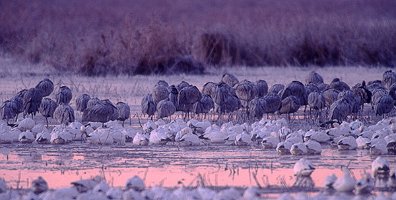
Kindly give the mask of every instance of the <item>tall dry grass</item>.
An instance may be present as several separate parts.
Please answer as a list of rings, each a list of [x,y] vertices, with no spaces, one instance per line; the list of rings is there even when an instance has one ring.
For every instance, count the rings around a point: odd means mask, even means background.
[[[77,72],[88,75],[166,73],[202,73],[205,66],[228,66],[235,65],[258,66],[268,65],[279,66],[307,66],[311,65],[326,66],[337,65],[396,66],[396,1],[390,0],[264,0],[206,0],[196,1],[174,0],[118,0],[114,1],[102,0],[68,0],[49,0],[33,1],[15,0],[13,1],[0,1],[0,49],[3,54],[33,63],[44,63],[61,70]]]

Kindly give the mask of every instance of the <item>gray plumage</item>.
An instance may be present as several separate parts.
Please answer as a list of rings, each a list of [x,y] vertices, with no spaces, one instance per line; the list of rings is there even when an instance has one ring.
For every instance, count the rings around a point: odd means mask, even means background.
[[[394,85],[393,83],[389,89],[389,95],[392,97],[396,104],[396,82]]]
[[[362,105],[362,107],[364,103],[371,103],[372,93],[367,89],[365,81],[363,81],[362,84],[357,84],[353,87],[352,88],[353,93],[358,97],[359,97]]]
[[[325,106],[325,99],[323,95],[321,93],[317,92],[311,92],[308,96],[308,104],[310,107],[311,108],[315,110],[322,110]]]
[[[335,80],[334,78],[330,84],[330,88],[335,89],[341,92],[342,91],[346,90],[350,90],[350,88],[346,83],[342,81],[339,78],[335,78]]]
[[[180,91],[182,91],[180,90],[186,87],[190,86],[190,84],[189,83],[185,81],[181,81],[177,86],[177,90]]]
[[[310,83],[304,86],[306,91],[306,95],[308,96],[311,92],[320,92],[320,90],[317,85],[313,84],[314,83]]]
[[[202,95],[202,98],[197,102],[193,105],[193,112],[196,114],[204,114],[209,113],[209,112],[213,107],[214,109],[214,103],[212,99],[209,95]]]
[[[257,81],[256,82],[256,90],[257,94],[256,92],[257,97],[262,97],[268,94],[268,88],[269,90],[267,82],[264,80],[259,80]]]
[[[24,94],[28,91],[25,89],[21,91],[17,93],[17,95],[11,98],[11,100],[15,105],[15,111],[17,114],[16,118],[18,115],[18,114],[22,113],[24,110],[24,103],[23,98]]]
[[[394,106],[394,102],[393,98],[389,95],[385,95],[381,96],[377,103],[374,106],[374,110],[377,116],[378,115],[383,115],[388,113],[392,111]]]
[[[178,105],[178,99],[179,93],[175,85],[170,85],[168,89],[169,89],[169,95],[168,99],[175,105],[176,108],[180,107]]]
[[[117,107],[116,107],[107,99],[103,100],[102,100],[93,106],[92,107],[88,107],[83,113],[82,120],[84,122],[100,122],[104,124],[105,122],[116,120],[118,117]]]
[[[323,79],[321,75],[314,71],[311,71],[308,75],[305,80],[306,82],[306,84],[310,84],[311,83],[317,85],[323,83]]]
[[[391,70],[390,70],[383,72],[383,81],[385,88],[389,89],[390,88],[392,84],[396,83],[396,73]]]
[[[1,107],[0,113],[1,115],[1,119],[6,120],[8,125],[9,120],[15,118],[16,116],[17,115],[15,102],[8,100],[4,102],[3,103]]]
[[[347,100],[343,98],[341,98],[334,102],[330,107],[329,114],[329,118],[333,120],[334,119],[338,121],[339,122],[346,120],[348,115],[351,114],[351,107]]]
[[[386,90],[384,89],[375,89],[372,94],[372,104],[374,105],[378,104],[379,101],[381,97],[386,95],[388,94]]]
[[[241,103],[238,97],[233,95],[227,95],[225,99],[224,105],[221,106],[221,107],[220,113],[229,113],[233,112],[237,110],[241,107]]]
[[[117,119],[122,122],[123,127],[124,125],[125,120],[129,119],[130,115],[130,108],[128,104],[123,102],[118,102],[116,105],[118,115]]]
[[[169,85],[166,81],[162,80],[159,80],[156,84],[156,86],[159,85],[167,87],[169,87]]]
[[[265,113],[274,113],[279,110],[279,109],[281,106],[281,99],[278,95],[270,93],[263,97],[263,100],[265,100],[264,114]]]
[[[87,106],[85,110],[89,108],[91,108],[95,105],[101,102],[101,100],[96,97],[92,97],[94,98],[90,98],[87,103]]]
[[[213,89],[213,94],[212,98],[215,104],[215,111],[222,114],[228,112],[232,112],[235,110],[239,109],[240,105],[240,102],[238,98],[235,93],[234,89],[230,86],[225,83],[221,82],[220,83],[216,85]]]
[[[69,105],[65,104],[61,104],[55,109],[54,113],[54,117],[59,123],[67,125],[68,124],[75,121],[74,111],[72,107]]]
[[[278,95],[285,87],[283,84],[274,84],[274,85],[270,87],[269,92],[269,93],[276,94]]]
[[[55,109],[57,108],[58,104],[53,100],[49,98],[43,98],[43,100],[42,100],[39,108],[39,112],[46,118],[47,127],[48,125],[48,118],[54,116]]]
[[[23,98],[24,110],[24,116],[29,115],[27,114],[32,114],[32,116],[34,116],[38,110],[39,107],[41,103],[42,98],[42,91],[39,89],[35,88],[31,88],[25,93],[24,94]]]
[[[213,90],[216,85],[214,82],[208,82],[204,84],[202,90],[202,94],[205,95],[211,95],[209,96],[213,97]]]
[[[41,81],[35,86],[36,88],[41,90],[42,92],[42,96],[44,97],[48,96],[52,93],[54,89],[54,85],[52,81],[47,78],[46,78]]]
[[[233,75],[228,73],[224,73],[222,77],[221,82],[222,82],[230,86],[231,87],[233,87],[240,82],[238,80],[236,77],[236,76]]]
[[[169,95],[169,92],[167,87],[162,85],[157,85],[153,88],[152,95],[153,99],[156,104],[162,100],[167,99]]]
[[[193,107],[193,104],[199,101],[202,97],[201,93],[200,92],[196,86],[187,86],[189,87],[185,87],[179,91],[178,102],[178,106],[179,106],[178,110],[185,112],[191,112]]]
[[[61,86],[58,91],[56,95],[56,102],[59,104],[69,104],[72,98],[72,92],[70,88],[66,86]]]
[[[347,100],[347,101],[351,107],[351,113],[358,113],[361,108],[361,104],[360,99],[356,96],[355,95],[351,90],[344,90],[338,94],[338,99],[339,99],[343,98]]]
[[[249,113],[250,117],[258,119],[260,119],[262,118],[264,113],[265,113],[266,101],[262,98],[257,97],[255,98],[249,102]]]
[[[282,98],[280,99],[284,99],[289,96],[293,96],[296,98],[297,98],[299,105],[307,105],[307,97],[305,87],[301,82],[297,81],[292,81],[291,83],[287,85],[281,93],[280,97]]]
[[[330,85],[325,83],[321,83],[317,85],[318,88],[320,92],[322,92],[328,89],[330,89]]]
[[[381,80],[375,80],[373,81],[369,81],[367,84],[367,89],[372,93],[375,91],[373,90],[380,89],[386,90],[386,89],[383,84]]]
[[[335,101],[337,101],[338,97],[339,91],[334,89],[329,89],[327,90],[326,90],[322,93],[325,99],[325,105],[327,108],[331,108],[330,107]]]
[[[297,112],[301,105],[300,106],[300,101],[297,97],[293,96],[288,96],[282,100],[280,110],[279,108],[279,113],[282,114],[289,114]]]
[[[76,98],[76,107],[77,111],[78,111],[82,112],[86,110],[88,102],[91,98],[88,94],[82,94]]]
[[[157,105],[157,112],[158,118],[161,118],[168,117],[175,113],[176,112],[176,108],[172,102],[168,100],[161,100]]]
[[[249,81],[245,80],[241,81],[243,82],[238,83],[235,87],[235,92],[237,96],[240,100],[242,104],[243,107],[247,107],[249,102],[256,96],[256,89],[255,84]]]
[[[143,115],[144,114],[148,114],[146,115],[153,116],[155,114],[156,110],[156,105],[153,99],[151,94],[146,94],[148,95],[144,96],[141,102],[141,107]]]

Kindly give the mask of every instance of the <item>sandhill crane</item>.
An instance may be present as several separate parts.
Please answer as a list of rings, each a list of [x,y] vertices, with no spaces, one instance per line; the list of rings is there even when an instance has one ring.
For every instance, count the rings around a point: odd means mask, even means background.
[[[72,107],[70,105],[66,104],[59,104],[57,108],[55,109],[54,114],[53,113],[55,119],[60,123],[66,125],[67,125],[70,123],[75,121],[74,111]]]
[[[56,103],[61,104],[69,104],[72,98],[72,92],[70,88],[66,86],[61,86],[58,91],[56,95]]]
[[[146,94],[148,95],[145,95],[141,102],[141,106],[142,112],[143,114],[147,114],[150,118],[151,117],[155,114],[156,110],[156,105],[151,94]]]
[[[77,111],[84,112],[86,110],[88,102],[91,98],[88,94],[82,94],[76,98],[76,107]]]
[[[129,119],[130,115],[130,108],[128,104],[123,102],[119,102],[116,104],[118,116],[117,119],[121,121],[122,121],[122,126],[124,126],[124,124],[125,120]]]
[[[23,97],[24,109],[24,117],[29,114],[33,115],[32,116],[32,117],[35,116],[36,112],[37,112],[39,107],[41,103],[42,98],[43,98],[41,90],[36,88],[30,88],[26,93],[25,92]]]
[[[40,113],[44,116],[46,120],[47,126],[48,128],[48,118],[54,116],[54,113],[58,105],[55,101],[49,98],[44,98],[41,103],[39,109],[38,109]]]
[[[306,82],[306,84],[310,84],[311,83],[317,85],[321,84],[322,82],[323,84],[323,79],[321,75],[314,71],[311,71],[308,75],[305,80]]]
[[[262,97],[268,94],[268,88],[269,90],[267,82],[264,80],[259,80],[257,81],[256,82],[256,90],[257,94],[256,92],[257,97]]]
[[[238,80],[233,74],[228,73],[224,73],[222,77],[221,82],[222,82],[230,86],[231,87],[233,87],[240,82]]]
[[[47,78],[45,78],[36,85],[35,88],[40,89],[42,92],[42,96],[44,97],[48,96],[52,93],[54,89],[54,85],[52,81]]]
[[[161,100],[157,105],[157,112],[158,118],[162,118],[169,117],[176,112],[176,108],[172,102],[168,100]]]

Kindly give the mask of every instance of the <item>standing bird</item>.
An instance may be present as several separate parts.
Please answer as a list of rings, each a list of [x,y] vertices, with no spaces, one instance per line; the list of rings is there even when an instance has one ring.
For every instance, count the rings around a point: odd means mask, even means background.
[[[125,120],[129,118],[130,116],[130,108],[128,104],[123,102],[118,102],[116,105],[117,109],[118,117],[117,119],[121,121],[122,121],[122,126],[124,126],[124,124]]]
[[[209,95],[202,95],[202,98],[193,105],[193,112],[196,114],[204,114],[206,115],[213,107],[214,109],[214,103],[212,99]]]
[[[185,112],[186,112],[188,118],[190,112],[192,111],[194,103],[199,102],[197,101],[201,100],[202,96],[200,92],[196,86],[187,86],[189,87],[185,87],[179,91],[178,102],[179,110]],[[158,105],[157,108],[158,110]]]
[[[189,83],[185,81],[181,81],[177,86],[177,90],[180,91],[182,91],[180,90],[186,87],[190,86],[190,84]]]
[[[161,85],[167,87],[170,85],[165,81],[163,80],[160,80],[156,83],[156,87],[157,85]]]
[[[257,97],[262,97],[268,94],[268,85],[266,81],[264,80],[259,80],[257,81],[256,82],[256,90],[257,94],[256,92]]]
[[[59,104],[69,104],[72,98],[72,92],[70,88],[66,86],[61,86],[58,91],[56,95],[56,102]]]
[[[322,84],[320,83],[324,83],[323,79],[321,75],[314,71],[311,71],[308,75],[305,80],[306,82],[306,84],[310,84],[311,83],[317,85]]]
[[[391,85],[389,89],[389,94],[394,100],[396,104],[396,83],[395,83]]]
[[[176,108],[180,107],[178,105],[178,97],[179,93],[175,85],[171,85],[169,88],[169,98],[168,96],[169,100],[175,105]]]
[[[24,117],[29,114],[33,115],[32,116],[32,117],[35,116],[36,112],[37,112],[39,107],[41,103],[42,98],[43,98],[41,90],[36,88],[30,88],[26,93],[25,92],[23,97],[24,109]]]
[[[168,87],[161,85],[157,85],[153,88],[152,95],[153,99],[156,105],[157,104],[162,100],[166,99],[170,96],[169,95]]]
[[[382,116],[392,111],[394,107],[394,102],[393,98],[389,95],[385,95],[381,97],[380,98],[376,104],[374,106],[374,110],[376,114],[377,115]]]
[[[333,103],[330,107],[329,114],[329,118],[332,120],[336,120],[341,123],[342,121],[346,120],[348,115],[351,114],[352,111],[351,106],[346,99],[342,98]]]
[[[39,108],[39,112],[46,118],[47,128],[48,126],[48,117],[53,117],[54,115],[54,113],[58,105],[57,104],[55,101],[49,98],[44,98],[41,103]]]
[[[202,94],[205,95],[210,95],[213,99],[213,92],[212,92],[214,87],[216,86],[216,83],[212,82],[208,82],[204,84],[202,90]]]
[[[64,104],[59,104],[57,108],[55,110],[53,115],[54,117],[59,123],[67,125],[70,123],[75,121],[74,111],[72,107],[70,105]]]
[[[289,96],[295,96],[298,100],[300,105],[306,105],[307,101],[305,86],[300,82],[298,81],[293,81],[287,85],[281,93],[281,98],[284,99]]]
[[[15,118],[17,114],[15,108],[16,110],[16,107],[15,102],[8,100],[2,103],[1,110],[0,109],[1,118],[2,120],[6,120],[7,121],[7,125],[11,125],[9,123],[9,120]]]
[[[222,77],[221,82],[222,82],[230,86],[230,87],[234,87],[235,85],[239,83],[238,79],[233,75],[229,73],[224,73]]]
[[[336,100],[337,102],[339,91],[334,89],[328,89],[323,92],[323,96],[325,100],[325,107],[326,105],[327,109],[330,109],[330,107]]]
[[[335,80],[334,78],[330,84],[330,88],[332,88],[338,90],[340,92],[346,90],[350,90],[350,88],[346,83],[342,81],[339,78],[335,78]]]
[[[95,105],[101,102],[101,100],[96,97],[94,97],[88,100],[86,109],[91,108]]]
[[[283,84],[275,84],[269,89],[269,93],[278,95],[285,87]]]
[[[282,114],[287,114],[289,119],[290,119],[290,114],[293,113],[297,112],[300,107],[300,101],[294,96],[287,96],[289,97],[284,98],[281,103],[281,108],[280,106],[279,113]]]
[[[262,118],[264,113],[265,113],[266,102],[264,98],[259,98],[257,97],[250,101],[249,106],[249,111],[250,117],[258,119],[260,119]]]
[[[270,93],[262,98],[265,100],[264,109],[264,113],[267,113],[267,119],[269,113],[274,113],[280,109],[282,101],[280,97],[276,94],[272,94]]]
[[[176,112],[176,108],[171,101],[167,100],[161,100],[157,105],[157,112],[158,118],[170,117],[170,116]]]
[[[42,92],[42,96],[44,97],[48,96],[52,93],[54,89],[54,85],[52,81],[47,78],[45,78],[36,85],[35,88],[40,89]]]
[[[364,80],[362,83],[363,84],[358,84],[353,87],[352,88],[353,93],[359,98],[361,103],[362,108],[363,110],[364,104],[365,103],[371,103],[372,93],[366,88],[366,84]]]
[[[321,93],[317,92],[311,92],[308,96],[308,104],[310,107],[310,113],[313,108],[316,112],[318,114],[314,117],[319,117],[319,115],[321,111],[325,106],[325,99],[323,95]]]
[[[141,102],[141,107],[143,115],[144,114],[146,114],[150,117],[151,117],[155,114],[156,110],[156,105],[153,99],[151,94],[146,94],[148,95],[144,96]]]
[[[87,94],[82,94],[76,98],[76,107],[77,111],[84,112],[87,108],[88,101],[92,98]]]
[[[255,83],[254,85],[252,82],[245,80],[241,81],[243,82],[238,83],[235,87],[235,91],[236,95],[240,100],[242,104],[242,106],[248,110],[248,108],[247,108],[250,101],[254,98],[255,98],[257,92],[256,91]]]
[[[104,123],[108,122],[109,121],[116,120],[118,117],[117,107],[114,106],[110,101],[111,100],[105,99],[107,100],[102,100],[91,107],[89,107],[83,112],[82,121],[85,122],[101,122],[103,127],[105,127]]]
[[[24,90],[19,91],[16,96],[12,97],[11,100],[12,101],[15,103],[15,109],[16,107],[15,111],[17,115],[16,116],[16,120],[18,119],[18,115],[24,111],[24,102],[23,98],[25,94],[27,91],[27,89],[22,89]]]
[[[390,88],[392,84],[396,83],[396,73],[391,70],[387,70],[389,71],[385,71],[383,75],[383,82],[386,88],[388,89]]]

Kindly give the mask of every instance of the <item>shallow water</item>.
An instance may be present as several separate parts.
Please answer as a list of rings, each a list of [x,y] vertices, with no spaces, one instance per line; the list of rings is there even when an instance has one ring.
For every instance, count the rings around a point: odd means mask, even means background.
[[[69,186],[70,182],[99,175],[104,176],[109,183],[114,186],[123,186],[128,178],[137,175],[143,178],[148,186],[163,186],[168,187],[204,185],[218,187],[235,186],[239,187],[256,186],[282,188],[291,187],[296,180],[293,174],[293,165],[301,156],[284,155],[280,156],[273,150],[265,150],[259,147],[246,147],[219,145],[215,145],[192,147],[180,147],[171,145],[159,146],[133,146],[129,144],[122,146],[98,146],[82,143],[74,143],[66,145],[9,144],[3,145],[0,149],[0,175],[14,188],[29,188],[31,180],[41,176],[47,180],[51,188],[57,188]],[[328,148],[324,149],[321,155],[306,156],[316,167],[308,186],[304,186],[309,190],[314,191],[323,187],[325,178],[332,173],[341,176],[341,166],[348,166],[356,178],[360,178],[364,172],[371,173],[371,162],[377,157],[369,155],[367,150],[349,151],[342,152]],[[385,156],[390,162],[392,166],[396,166],[396,160],[394,154]]]

